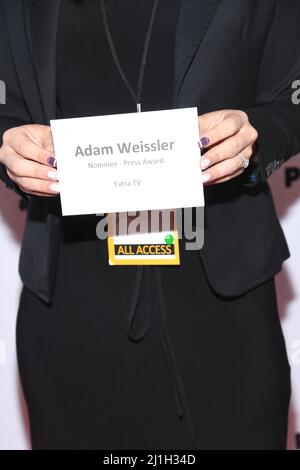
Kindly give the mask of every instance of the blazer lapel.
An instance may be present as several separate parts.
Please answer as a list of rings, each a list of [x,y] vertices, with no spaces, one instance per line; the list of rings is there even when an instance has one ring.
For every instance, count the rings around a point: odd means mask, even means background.
[[[203,38],[213,17],[216,12],[221,0],[182,0],[177,27],[175,45],[175,103],[177,102],[177,98],[184,78]]]
[[[28,27],[30,31],[30,37],[36,75],[45,112],[46,120],[52,119],[56,117],[56,38],[60,5],[62,0],[48,0],[46,2],[39,0],[33,0],[30,2],[25,2],[27,5]]]
[[[20,82],[27,103],[30,110],[37,110],[41,108],[38,98],[42,101],[44,118],[46,122],[56,117],[56,38],[59,12],[61,0],[48,0],[44,2],[37,0],[26,1],[20,0],[4,0],[4,4],[8,21],[10,28],[11,40],[17,70],[20,77]],[[176,104],[183,81],[204,36],[216,12],[221,0],[182,0],[178,21],[175,44],[175,104]],[[24,42],[27,34],[31,47],[32,58],[26,53],[26,48],[20,39],[20,31],[23,31]],[[32,59],[35,70],[35,77],[29,73],[29,68],[25,65]],[[19,13],[24,8],[26,22],[22,21],[23,15]],[[28,71],[29,75],[24,77],[24,70]],[[38,84],[38,90],[35,85],[36,80]],[[36,92],[39,91],[39,97]]]

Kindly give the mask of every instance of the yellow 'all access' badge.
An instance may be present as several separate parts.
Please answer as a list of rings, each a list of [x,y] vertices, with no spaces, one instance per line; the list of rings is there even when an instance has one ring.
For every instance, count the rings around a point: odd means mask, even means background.
[[[180,265],[179,247],[178,234],[177,230],[170,230],[166,231],[128,234],[120,235],[109,235],[108,242],[109,264],[112,265]]]

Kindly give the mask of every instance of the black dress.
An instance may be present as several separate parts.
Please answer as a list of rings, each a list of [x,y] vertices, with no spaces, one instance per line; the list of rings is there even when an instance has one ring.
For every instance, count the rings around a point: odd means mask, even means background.
[[[224,299],[215,294],[208,284],[197,252],[184,250],[181,243],[181,267],[150,267],[142,272],[135,267],[108,267],[106,241],[97,240],[95,216],[64,218],[55,292],[52,304],[47,306],[25,287],[22,292],[17,325],[17,342],[20,373],[29,411],[33,449],[281,449],[285,447],[288,404],[290,391],[289,367],[277,310],[273,278],[239,298]],[[57,95],[59,114],[64,117],[71,117],[136,111],[136,107],[115,66],[104,33],[99,0],[76,2],[64,0],[60,14],[57,45]],[[165,0],[160,2],[155,22],[146,69],[142,105],[144,110],[171,108],[173,103],[174,59],[174,38],[179,1]],[[143,43],[153,2],[136,0],[106,0],[107,12],[119,56],[131,83],[136,84]]]

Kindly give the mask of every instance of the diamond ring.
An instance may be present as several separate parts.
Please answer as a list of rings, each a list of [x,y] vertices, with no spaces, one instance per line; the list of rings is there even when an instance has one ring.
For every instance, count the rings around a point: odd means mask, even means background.
[[[249,159],[245,158],[242,154],[238,153],[240,154],[236,155],[240,158],[242,167],[245,169],[249,166]]]

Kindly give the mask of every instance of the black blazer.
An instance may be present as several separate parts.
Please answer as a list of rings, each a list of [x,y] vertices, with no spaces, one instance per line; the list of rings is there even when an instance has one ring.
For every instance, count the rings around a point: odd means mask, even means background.
[[[282,262],[289,254],[285,239],[278,221],[266,179],[282,163],[300,150],[300,107],[292,103],[292,82],[300,78],[300,0],[183,0],[177,29],[175,57],[176,66],[174,99],[177,107],[197,106],[200,113],[226,108],[245,110],[259,134],[258,152],[260,180],[254,188],[246,187],[240,177],[229,182],[205,188],[206,211],[205,246],[199,253],[212,289],[224,296],[239,295],[271,277],[280,270]],[[56,115],[56,74],[55,70],[56,32],[60,0],[0,0],[0,78],[7,83],[7,105],[0,105],[0,137],[7,128],[28,123],[48,124]],[[20,260],[20,273],[23,283],[45,301],[50,302],[55,283],[59,231],[61,218],[54,209],[55,198],[32,197],[28,205],[28,214]],[[13,189],[19,191],[7,176],[5,168],[1,167],[1,178]]]

